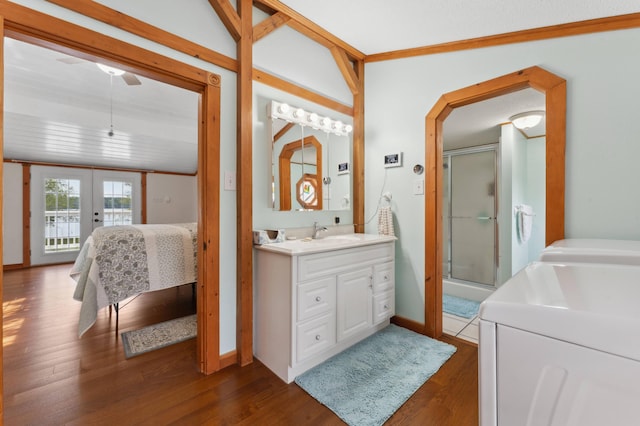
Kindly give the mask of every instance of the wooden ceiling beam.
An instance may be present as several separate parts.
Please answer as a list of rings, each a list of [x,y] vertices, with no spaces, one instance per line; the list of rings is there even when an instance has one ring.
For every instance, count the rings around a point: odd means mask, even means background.
[[[294,10],[277,0],[255,0],[254,3],[258,3],[282,13],[291,18],[288,25],[292,28],[302,33],[317,42],[330,49],[334,45],[343,49],[352,60],[364,60],[365,54],[348,44],[329,32]]]
[[[240,40],[242,28],[241,27],[241,21],[239,15],[231,4],[229,0],[209,0],[209,2],[236,43]]]
[[[281,12],[277,12],[253,27],[253,41],[254,43],[284,25],[292,19]]]
[[[175,50],[216,65],[237,73],[238,65],[236,60],[219,53],[142,21],[129,16],[91,0],[45,0],[50,3],[55,4],[83,15],[136,35],[163,45]]]
[[[347,56],[346,52],[340,48],[336,46],[332,46],[330,50],[338,67],[344,78],[346,83],[350,90],[353,95],[357,95],[360,90],[360,84],[358,76],[357,76],[352,63]]]

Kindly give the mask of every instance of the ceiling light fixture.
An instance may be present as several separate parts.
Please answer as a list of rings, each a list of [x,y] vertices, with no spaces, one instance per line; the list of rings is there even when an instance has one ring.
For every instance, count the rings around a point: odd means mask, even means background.
[[[125,71],[106,65],[100,63],[96,63],[96,66],[102,71],[110,75],[115,76],[119,76],[124,75]]]
[[[352,125],[348,124],[344,124],[340,121],[332,119],[328,117],[319,117],[317,113],[305,111],[303,108],[298,108],[282,103],[276,101],[272,101],[268,106],[268,116],[273,119],[282,119],[288,122],[298,124],[338,135],[348,135],[353,129]]]
[[[534,127],[540,123],[545,114],[545,111],[530,111],[513,115],[509,119],[514,126],[519,129],[522,130],[528,129]]]

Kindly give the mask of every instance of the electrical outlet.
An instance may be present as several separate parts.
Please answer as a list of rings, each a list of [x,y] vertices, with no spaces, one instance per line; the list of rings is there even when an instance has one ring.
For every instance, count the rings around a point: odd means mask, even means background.
[[[417,179],[413,181],[413,194],[416,195],[423,195],[424,193],[424,180],[420,179]]]
[[[230,171],[225,171],[224,178],[224,189],[230,191],[234,191],[237,189],[236,186],[236,172]]]

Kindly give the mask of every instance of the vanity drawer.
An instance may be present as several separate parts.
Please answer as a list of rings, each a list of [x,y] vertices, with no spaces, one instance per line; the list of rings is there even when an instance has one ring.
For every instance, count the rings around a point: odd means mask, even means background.
[[[373,290],[375,294],[393,289],[394,289],[394,262],[389,262],[374,266],[374,284]]]
[[[347,249],[337,250],[332,251],[300,256],[298,262],[298,279],[300,282],[342,272],[348,270],[353,269],[354,265],[362,266],[383,263],[394,260],[394,246],[392,241],[391,243],[376,244]]]
[[[334,311],[336,300],[336,293],[335,278],[333,276],[299,285],[297,289],[297,321],[303,321],[321,314]]]
[[[336,334],[335,315],[331,313],[316,319],[298,325],[296,331],[296,362],[299,363],[333,346],[336,342]]]
[[[374,324],[381,322],[389,318],[395,314],[395,292],[392,290],[373,296],[373,320]]]

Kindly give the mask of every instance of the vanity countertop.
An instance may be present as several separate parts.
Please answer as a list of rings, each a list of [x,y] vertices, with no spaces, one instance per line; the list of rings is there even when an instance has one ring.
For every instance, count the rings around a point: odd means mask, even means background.
[[[255,248],[261,250],[269,251],[291,256],[302,255],[363,246],[388,242],[397,240],[397,237],[384,235],[370,234],[345,234],[328,236],[317,239],[308,238],[289,240],[279,243],[273,243],[260,245],[256,245]]]

